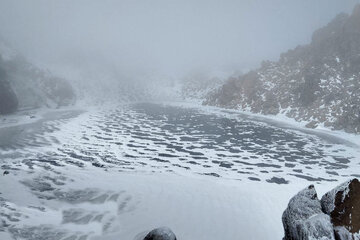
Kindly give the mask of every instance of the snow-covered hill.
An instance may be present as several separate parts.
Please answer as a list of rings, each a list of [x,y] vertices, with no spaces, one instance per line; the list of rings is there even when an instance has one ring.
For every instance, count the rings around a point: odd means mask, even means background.
[[[244,110],[264,114],[282,114],[300,121],[306,121],[308,127],[315,127],[319,125],[338,130],[342,129],[348,132],[360,133],[360,9],[360,5],[357,5],[351,15],[341,14],[326,26],[318,30],[313,35],[310,45],[300,46],[281,55],[279,61],[275,62],[265,61],[260,68],[235,78],[231,78],[218,89],[207,96],[204,104]]]
[[[73,104],[75,101],[75,95],[71,85],[64,79],[55,76],[48,71],[39,68],[35,66],[7,45],[4,41],[0,40],[0,90],[1,96],[0,113],[8,113],[16,111],[18,109],[24,109],[44,107],[56,108],[67,105]]]

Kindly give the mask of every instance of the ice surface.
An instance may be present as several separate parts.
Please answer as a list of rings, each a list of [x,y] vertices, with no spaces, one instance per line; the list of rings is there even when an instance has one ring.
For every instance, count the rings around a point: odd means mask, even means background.
[[[10,236],[31,240],[44,236],[55,240],[76,239],[103,240],[133,239],[141,233],[162,226],[169,226],[179,239],[232,239],[238,236],[248,239],[268,239],[268,235],[280,240],[283,235],[281,215],[291,197],[311,180],[323,192],[359,171],[358,149],[340,141],[289,128],[230,112],[213,112],[207,109],[151,104],[119,105],[89,109],[85,112],[62,111],[49,114],[40,114],[24,124],[18,123],[0,128],[1,148],[0,157],[2,171],[9,170],[9,175],[1,175],[0,196],[2,222],[0,228],[1,237]],[[11,133],[15,138],[5,137],[4,132]]]

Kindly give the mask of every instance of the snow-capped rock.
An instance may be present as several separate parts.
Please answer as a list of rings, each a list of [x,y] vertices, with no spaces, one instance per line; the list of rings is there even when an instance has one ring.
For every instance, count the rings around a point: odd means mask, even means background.
[[[282,218],[285,234],[284,240],[296,240],[319,239],[328,240],[335,239],[333,227],[330,220],[330,217],[322,212],[321,205],[319,200],[315,189],[313,185],[311,185],[305,189],[301,191],[291,199],[286,210],[284,212]]]
[[[342,129],[348,132],[360,133],[360,113],[359,108],[360,100],[360,6],[358,4],[350,16],[346,14],[340,14],[326,26],[314,32],[310,45],[301,46],[282,54],[279,61],[275,62],[265,61],[260,68],[238,77],[231,78],[219,88],[207,96],[204,104],[250,111],[263,114],[282,114],[300,121],[312,122],[307,127],[315,127],[320,124],[333,129]]]
[[[340,185],[327,193],[322,197],[321,202],[322,208],[325,213],[331,216],[332,224],[336,227],[336,231],[339,238],[337,239],[348,239],[348,235],[349,236],[355,235],[351,239],[360,239],[358,234],[360,230],[360,183],[358,179],[353,179]]]
[[[356,239],[353,238],[353,234],[352,234],[344,227],[335,227],[334,230],[335,232],[335,236],[336,240],[337,240],[356,240],[360,238],[354,238]]]
[[[322,197],[321,201],[317,198],[317,194],[313,185],[301,191],[291,199],[287,208],[283,214],[283,222],[285,233],[284,240],[323,240],[327,239],[346,240],[360,240],[360,183],[358,179],[352,179],[340,185],[327,193]]]
[[[176,240],[176,237],[174,233],[169,228],[165,227],[160,227],[162,228],[157,228],[148,233],[144,239],[145,240]]]

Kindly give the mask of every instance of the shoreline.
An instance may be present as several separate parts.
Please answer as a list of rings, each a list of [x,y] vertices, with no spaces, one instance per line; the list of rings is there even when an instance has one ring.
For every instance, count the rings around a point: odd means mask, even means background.
[[[0,115],[0,129],[6,128],[9,127],[13,127],[34,123],[39,121],[46,120],[47,116],[58,113],[65,112],[72,112],[76,111],[83,112],[87,111],[82,107],[77,105],[73,105],[75,106],[70,106],[58,108],[59,109],[47,108],[41,108],[25,109],[17,111],[13,113],[4,115]]]
[[[299,122],[294,119],[285,116],[281,114],[275,115],[266,115],[254,113],[247,111],[235,109],[230,109],[213,106],[203,105],[198,102],[190,102],[184,101],[172,102],[163,102],[162,104],[171,106],[184,107],[196,108],[202,111],[208,111],[209,113],[222,114],[232,114],[230,115],[238,114],[243,118],[265,123],[269,124],[273,126],[302,132],[302,133],[314,135],[321,137],[325,139],[330,138],[341,141],[342,142],[336,142],[336,144],[346,144],[356,148],[360,148],[360,136],[353,133],[348,133],[341,130],[332,130],[323,126],[319,125],[319,127],[313,129],[305,127],[308,122],[303,121]]]
[[[60,122],[75,118],[84,113],[86,110],[76,107],[65,107],[67,108],[55,109],[37,109],[30,112],[27,111],[9,115],[3,119],[4,124],[0,124],[0,148],[1,152],[0,155],[8,150],[16,148],[22,148],[28,146],[37,146],[50,144],[50,140],[44,138],[44,133],[49,132],[56,131]]]

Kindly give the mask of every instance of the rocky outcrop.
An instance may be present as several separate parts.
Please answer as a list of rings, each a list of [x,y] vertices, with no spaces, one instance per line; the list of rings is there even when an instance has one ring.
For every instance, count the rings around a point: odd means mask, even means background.
[[[65,80],[61,78],[52,75],[50,72],[42,70],[30,63],[18,54],[8,54],[8,52],[14,52],[6,48],[5,44],[1,44],[0,51],[0,114],[9,113],[18,109],[23,109],[45,107],[56,108],[73,104],[76,99],[72,86]]]
[[[341,14],[326,26],[314,32],[310,45],[301,46],[282,54],[278,62],[265,61],[259,69],[240,76],[231,78],[221,87],[206,97],[204,104],[222,107],[239,109],[264,114],[282,114],[300,121],[309,121],[308,127],[315,127],[320,124],[333,129],[343,129],[348,132],[360,133],[360,93],[360,5],[357,5],[351,15]]]
[[[18,106],[18,99],[9,83],[6,78],[6,74],[4,70],[0,68],[0,114],[6,114],[11,113],[17,110]]]
[[[39,69],[20,56],[16,56],[16,57],[4,62],[4,68],[8,76],[8,78],[17,94],[20,108],[30,108],[45,107],[56,108],[73,104],[75,101],[75,95],[72,86],[64,79],[54,76],[50,72]]]
[[[344,183],[327,193],[322,197],[321,202],[322,207],[323,211],[331,217],[331,220],[336,229],[337,235],[342,236],[349,236],[360,232],[360,182],[356,179],[352,180]],[[338,239],[348,239],[343,237]],[[360,238],[360,234],[358,237]]]
[[[291,199],[287,208],[283,214],[283,223],[285,234],[284,240],[330,239],[341,240],[360,240],[360,183],[356,178],[340,185],[324,195],[320,201],[313,185],[301,191]]]
[[[321,239],[335,239],[333,228],[329,216],[323,213],[321,209],[321,205],[314,187],[313,184],[307,188],[301,191],[295,196],[291,199],[287,208],[283,214],[282,220],[285,232],[284,240]]]
[[[166,227],[163,227],[155,229],[148,233],[144,239],[145,240],[176,240],[176,236],[175,235],[169,228]]]

